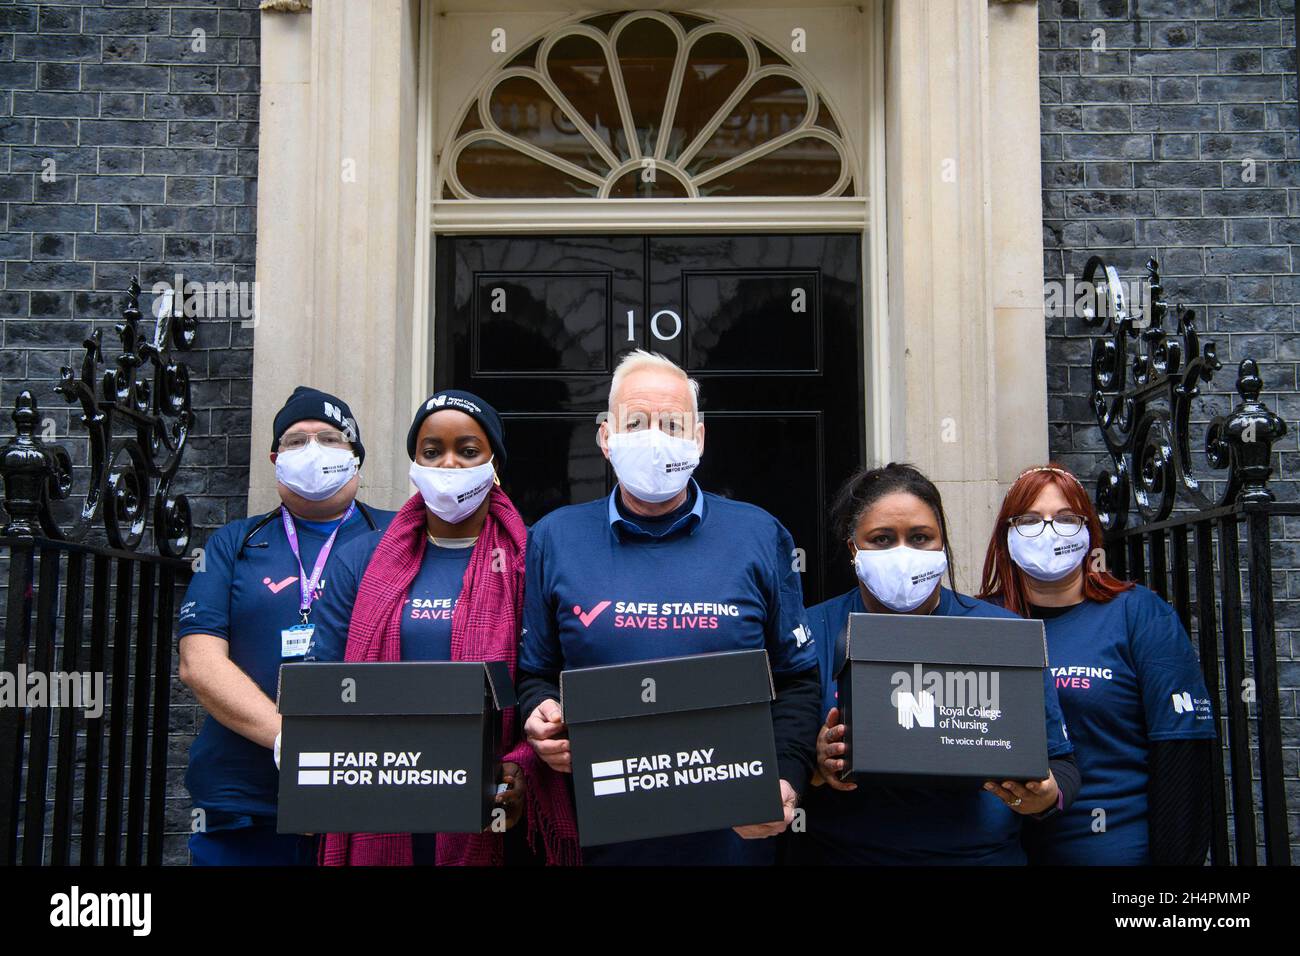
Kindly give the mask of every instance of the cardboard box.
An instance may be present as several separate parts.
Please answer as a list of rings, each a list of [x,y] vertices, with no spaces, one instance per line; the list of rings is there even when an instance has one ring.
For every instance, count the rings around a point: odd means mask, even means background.
[[[775,821],[783,815],[769,703],[775,696],[765,650],[717,653],[564,671],[561,675],[561,702],[571,742],[574,787],[581,845],[587,846],[698,832]]]
[[[513,685],[505,662],[408,662],[400,663],[293,663],[280,667],[279,710],[283,717],[277,832],[479,832],[491,822],[501,710],[515,705]]]
[[[849,614],[845,660],[838,674],[838,699],[847,739],[845,776],[860,774],[889,778],[891,782],[964,785],[988,780],[1039,780],[1048,776],[1044,700],[1045,635],[1042,621],[1012,619],[893,614]]]

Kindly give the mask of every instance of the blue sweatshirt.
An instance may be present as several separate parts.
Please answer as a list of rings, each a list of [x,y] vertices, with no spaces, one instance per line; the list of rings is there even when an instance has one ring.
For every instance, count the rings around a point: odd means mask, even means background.
[[[859,776],[856,791],[837,791],[826,785],[809,788],[804,797],[807,832],[790,834],[791,857],[798,863],[873,865],[904,864],[1023,864],[1027,861],[1020,844],[1021,819],[996,796],[975,785],[957,789],[881,785]],[[836,704],[836,644],[850,614],[867,612],[857,587],[809,610],[810,624],[821,656],[825,713]],[[1049,671],[1044,670],[1047,743],[1049,758],[1065,756],[1074,749],[1067,738],[1058,698]],[[943,589],[934,615],[1003,618],[1016,616],[995,605]]]
[[[692,480],[693,506],[667,529],[641,527],[619,513],[615,491],[607,498],[558,509],[534,525],[528,546],[525,603],[525,627],[519,659],[520,670],[557,680],[561,670],[732,650],[765,648],[777,676],[816,669],[819,660],[807,627],[791,535],[775,518],[758,507],[700,491]],[[583,849],[586,864],[771,864],[776,856],[772,840],[745,841],[729,830]]]
[[[1148,761],[1151,741],[1215,738],[1213,712],[1195,652],[1173,608],[1148,588],[1137,586],[1104,603],[1085,601],[1059,616],[1044,620],[1052,674],[1074,742],[1083,783],[1075,801],[1064,813],[1032,828],[1032,862],[1065,865],[1145,865],[1149,863],[1147,815]]]
[[[283,663],[281,630],[299,624],[299,564],[292,553],[278,513],[245,541],[265,514],[231,522],[210,536],[204,548],[203,569],[193,575],[179,614],[178,639],[191,634],[210,634],[228,641],[230,658],[273,700],[277,698],[279,666]],[[278,776],[271,751],[231,730],[208,715],[191,748],[185,783],[196,806],[207,810],[208,829],[249,825],[257,818],[274,818],[277,806]],[[319,522],[295,521],[304,571],[310,576],[317,555],[338,522]],[[348,541],[371,530],[359,507],[339,531],[316,594],[327,593],[340,548]],[[367,508],[379,529],[386,527],[394,513]]]

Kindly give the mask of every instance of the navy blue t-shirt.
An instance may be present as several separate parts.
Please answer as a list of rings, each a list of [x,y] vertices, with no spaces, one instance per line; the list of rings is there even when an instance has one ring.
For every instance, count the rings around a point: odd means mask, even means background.
[[[400,633],[401,661],[447,661],[451,659],[452,614],[461,590],[473,547],[447,548],[430,543],[426,544],[422,564],[411,584],[402,612]],[[315,628],[307,660],[343,661],[354,601],[365,570],[382,536],[380,532],[354,539],[340,551],[329,589],[313,612]]]
[[[766,649],[775,674],[797,673],[817,667],[819,661],[807,628],[791,536],[775,518],[756,506],[701,492],[691,481],[695,500],[690,512],[661,535],[646,534],[619,514],[614,496],[558,509],[534,525],[528,543],[523,637],[519,657],[519,669],[557,679],[561,670],[742,649]],[[774,862],[775,849],[770,840],[744,840],[728,830],[583,849],[587,864],[761,864]]]
[[[1214,738],[1215,730],[1212,708],[1195,652],[1173,608],[1148,588],[1137,586],[1104,603],[1085,601],[1062,614],[1044,621],[1053,676],[1074,742],[1083,783],[1076,800],[1064,813],[1027,830],[1032,862],[1068,865],[1145,865],[1149,863],[1147,813],[1149,741]]]
[[[299,570],[278,513],[243,544],[247,535],[266,515],[237,520],[216,531],[205,544],[203,570],[194,573],[179,614],[178,638],[193,634],[209,634],[228,640],[230,657],[273,701],[277,697],[279,668],[282,662],[281,630],[299,623]],[[231,730],[208,715],[191,748],[185,783],[196,806],[209,810],[209,829],[219,829],[218,818],[233,826],[248,823],[247,817],[274,817],[277,804],[278,776],[270,750]],[[337,522],[319,523],[299,520],[295,523],[304,569],[309,576],[320,550]],[[317,591],[317,597],[329,591],[339,552],[346,542],[371,530],[359,508],[340,530]],[[386,527],[394,513],[367,508],[378,528]]]
[[[975,784],[967,788],[933,788],[878,785],[866,777],[858,777],[856,791],[837,791],[826,785],[811,788],[805,793],[806,831],[789,835],[792,858],[798,863],[829,864],[1021,865],[1027,861],[1020,844],[1021,819],[996,796]],[[823,715],[836,705],[837,642],[850,613],[866,613],[860,590],[856,588],[810,609],[808,618],[821,657],[824,697]],[[998,618],[1016,617],[1001,607],[941,588],[940,600],[933,614],[945,616]],[[1062,721],[1060,705],[1048,670],[1044,670],[1047,745],[1049,758],[1064,756],[1073,750]]]

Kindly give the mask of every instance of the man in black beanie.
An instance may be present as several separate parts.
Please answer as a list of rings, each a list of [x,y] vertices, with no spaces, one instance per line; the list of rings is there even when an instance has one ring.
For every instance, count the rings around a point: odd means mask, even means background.
[[[189,841],[193,865],[313,865],[316,839],[275,832],[278,779],[275,753],[281,725],[275,699],[280,664],[301,659],[312,637],[311,606],[326,585],[330,553],[352,538],[387,526],[393,513],[373,509],[356,500],[365,447],[350,407],[334,395],[299,385],[274,418],[270,460],[275,467],[281,505],[269,513],[233,521],[209,537],[179,615],[180,676],[209,714],[191,749],[186,784],[194,801],[196,829]]]

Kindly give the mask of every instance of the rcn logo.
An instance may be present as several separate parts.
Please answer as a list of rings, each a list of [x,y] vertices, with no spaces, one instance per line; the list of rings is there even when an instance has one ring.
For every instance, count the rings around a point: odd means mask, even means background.
[[[1176,714],[1189,713],[1194,713],[1193,701],[1189,692],[1171,694],[1174,709]]]
[[[933,728],[935,724],[935,698],[929,691],[919,690],[915,693],[900,690],[896,694],[896,703],[898,715],[898,723],[905,729],[913,729],[915,724],[928,728]]]
[[[444,407],[449,407],[462,409],[472,414],[482,414],[482,407],[462,397],[443,394],[431,397],[426,403],[425,410]]]
[[[339,407],[329,402],[323,402],[323,408],[324,416],[329,419],[333,420],[346,427],[346,419]]]

